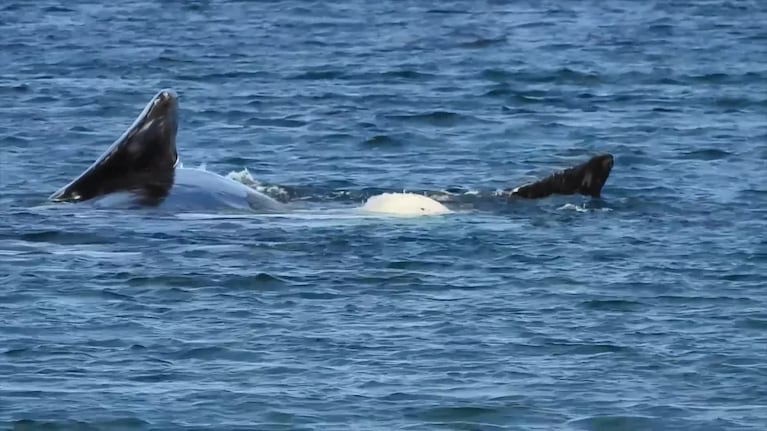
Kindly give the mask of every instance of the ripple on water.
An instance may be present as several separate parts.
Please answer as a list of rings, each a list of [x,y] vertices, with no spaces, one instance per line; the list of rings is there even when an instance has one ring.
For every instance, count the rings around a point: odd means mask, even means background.
[[[376,135],[369,138],[364,141],[362,145],[377,148],[394,148],[403,146],[404,142],[393,137],[388,135]]]
[[[152,424],[148,422],[135,417],[128,417],[124,418],[114,419],[88,422],[90,421],[67,420],[57,421],[35,420],[23,419],[9,423],[14,431],[39,431],[43,430],[58,431],[70,430],[91,431],[114,430],[125,430],[125,431],[150,429]]]
[[[576,429],[583,429],[591,431],[633,430],[640,431],[655,431],[660,429],[664,429],[665,425],[663,421],[658,418],[641,416],[608,416],[596,415],[580,419],[573,420],[568,422],[570,426]]]
[[[479,119],[473,116],[467,115],[463,115],[458,113],[447,111],[434,111],[432,112],[402,115],[387,115],[386,118],[394,120],[398,120],[403,122],[410,123],[420,124],[439,127],[453,127],[462,123],[468,122],[469,123],[479,121]]]
[[[616,299],[596,299],[594,300],[584,301],[581,305],[588,309],[600,311],[627,312],[634,312],[646,309],[647,305],[639,301]]]

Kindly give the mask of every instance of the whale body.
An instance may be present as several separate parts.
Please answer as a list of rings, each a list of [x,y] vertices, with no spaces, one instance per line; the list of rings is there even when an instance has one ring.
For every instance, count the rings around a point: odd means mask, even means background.
[[[452,211],[439,202],[427,196],[413,193],[384,193],[370,197],[360,209],[363,212],[377,214],[385,214],[405,216],[439,215],[451,213]]]

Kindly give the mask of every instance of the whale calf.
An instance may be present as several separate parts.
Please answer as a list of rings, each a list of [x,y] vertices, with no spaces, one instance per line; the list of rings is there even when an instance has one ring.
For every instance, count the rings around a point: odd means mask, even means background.
[[[166,89],[158,92],[146,106],[133,123],[96,161],[75,179],[52,194],[49,199],[55,202],[92,202],[98,206],[117,207],[158,207],[191,210],[234,209],[269,212],[283,210],[283,204],[241,183],[205,170],[184,168],[180,166],[176,145],[176,138],[178,119],[178,98],[174,91]]]

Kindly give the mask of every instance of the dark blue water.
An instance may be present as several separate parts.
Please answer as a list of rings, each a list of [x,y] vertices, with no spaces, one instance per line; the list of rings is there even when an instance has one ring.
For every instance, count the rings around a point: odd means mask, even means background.
[[[0,425],[4,429],[157,430],[193,429],[412,430],[767,430],[767,3],[761,1],[538,2],[468,1],[176,1],[70,2],[6,0],[0,6]],[[46,204],[47,196],[85,169],[133,120],[150,98],[162,87],[174,88],[180,96],[179,149],[183,163],[249,180],[290,201],[291,211],[273,216],[208,213],[160,214],[147,211],[102,211]],[[573,195],[533,201],[464,200],[454,215],[417,218],[367,217],[354,211],[368,195],[387,190],[489,192],[517,185],[602,152],[615,154],[615,166],[599,201]]]

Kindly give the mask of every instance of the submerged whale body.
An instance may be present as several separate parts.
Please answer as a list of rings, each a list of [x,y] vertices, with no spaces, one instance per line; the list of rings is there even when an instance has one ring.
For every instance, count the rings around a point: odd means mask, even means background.
[[[116,207],[157,207],[194,210],[225,209],[242,209],[271,212],[281,210],[283,205],[270,197],[238,182],[204,170],[179,167],[176,145],[178,103],[176,94],[171,90],[161,90],[147,105],[131,126],[88,168],[76,178],[50,196],[50,200],[57,202],[91,202],[99,206]]]
[[[609,154],[601,154],[592,157],[584,163],[556,172],[540,180],[511,189],[504,190],[501,194],[506,200],[521,199],[537,199],[555,195],[565,195],[580,194],[599,199],[603,187],[613,167],[613,156]],[[387,193],[369,198],[360,210],[370,213],[411,216],[416,215],[429,215],[446,214],[452,212],[441,203],[425,195],[415,195],[411,193]]]

